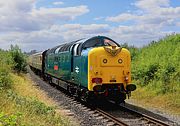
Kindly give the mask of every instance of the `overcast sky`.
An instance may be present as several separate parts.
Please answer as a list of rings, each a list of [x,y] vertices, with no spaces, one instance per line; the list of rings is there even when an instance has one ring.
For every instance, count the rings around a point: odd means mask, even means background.
[[[113,39],[119,43],[126,43],[140,47],[147,44],[153,40],[157,40],[168,34],[174,33],[180,33],[180,0],[0,0],[0,48],[7,49],[10,47],[10,44],[17,44],[21,47],[23,51],[29,51],[35,49],[39,51],[47,49],[65,42],[72,41],[77,39],[91,37],[97,35],[103,35],[109,37]]]

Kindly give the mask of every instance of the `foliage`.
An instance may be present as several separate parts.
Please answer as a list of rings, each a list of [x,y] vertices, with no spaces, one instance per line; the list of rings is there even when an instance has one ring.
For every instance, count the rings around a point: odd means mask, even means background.
[[[19,74],[21,72],[25,72],[26,70],[26,61],[25,56],[22,52],[20,48],[16,45],[15,46],[11,45],[10,54],[11,52],[12,59],[14,63],[13,67],[15,71],[16,70]]]
[[[1,58],[0,63],[0,89],[8,89],[12,87],[12,82],[10,74],[12,69],[13,69],[19,73],[23,71],[24,73],[26,70],[26,61],[25,56],[21,51],[17,45],[15,46],[11,45],[11,50],[9,51],[0,50],[0,60]]]
[[[3,89],[7,89],[11,88],[12,84],[12,80],[10,79],[11,77],[8,70],[7,69],[0,66],[0,90]]]
[[[0,48],[0,102],[0,126],[14,126],[41,125],[45,125],[49,126],[54,125],[68,125],[68,121],[60,116],[60,115],[56,113],[55,108],[56,107],[51,107],[46,105],[42,102],[39,101],[39,99],[30,97],[28,96],[24,96],[23,97],[21,93],[18,92],[23,92],[25,90],[20,89],[17,92],[16,87],[17,89],[19,85],[25,85],[27,88],[27,82],[23,81],[23,83],[15,78],[13,76],[17,76],[23,80],[25,79],[21,76],[24,74],[16,74],[17,71],[19,73],[25,71],[26,62],[25,61],[25,56],[21,51],[18,46],[11,46],[11,50],[7,51],[1,50]],[[32,92],[28,93],[31,94]],[[31,89],[27,90],[28,91]]]
[[[10,74],[11,66],[12,66],[12,62],[10,56],[10,54],[6,51],[0,50],[0,60],[1,58],[0,63],[0,90],[2,89],[6,89],[11,88],[12,82]]]
[[[12,115],[7,115],[2,112],[0,114],[0,125],[7,126],[17,126],[18,124],[18,119],[22,118],[21,117],[21,113],[11,114]]]
[[[1,101],[0,108],[0,126],[2,125],[5,126],[16,126],[37,125],[45,125],[49,126],[54,125],[68,125],[68,121],[63,119],[60,115],[59,116],[55,110],[55,107],[48,106],[38,100],[39,99],[29,97],[25,97],[18,94],[13,90],[9,89],[11,90],[0,90],[0,103]]]
[[[159,110],[167,111],[175,114],[180,115],[180,61],[180,34],[171,34],[173,35],[169,35],[162,39],[158,41],[153,41],[148,45],[144,47],[134,50],[130,49],[129,47],[130,53],[134,55],[132,61],[131,68],[132,72],[132,79],[137,86],[137,90],[132,93],[132,98],[136,99],[137,102],[143,106],[150,106],[156,108]]]
[[[131,60],[134,60],[137,53],[138,53],[139,49],[134,46],[130,46],[126,43],[122,44],[121,43],[121,47],[128,49],[131,53]]]
[[[175,35],[170,35],[165,37],[165,38],[158,41],[159,42],[154,41],[149,44],[149,45],[138,50],[135,50],[134,57],[132,61],[132,75],[134,80],[135,78],[136,83],[142,86],[152,85],[155,87],[157,87],[161,89],[156,92],[159,93],[164,94],[173,91],[179,91],[180,79],[179,81],[180,75],[180,62],[179,64],[180,58],[180,34],[173,34]],[[156,85],[158,84],[159,86]]]

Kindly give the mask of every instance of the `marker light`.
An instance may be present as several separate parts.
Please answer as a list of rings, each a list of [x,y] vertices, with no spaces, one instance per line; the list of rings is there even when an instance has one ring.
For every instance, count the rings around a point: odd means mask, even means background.
[[[107,63],[107,59],[103,59],[103,63]]]
[[[118,63],[122,64],[121,63],[124,61],[122,59],[118,59]]]

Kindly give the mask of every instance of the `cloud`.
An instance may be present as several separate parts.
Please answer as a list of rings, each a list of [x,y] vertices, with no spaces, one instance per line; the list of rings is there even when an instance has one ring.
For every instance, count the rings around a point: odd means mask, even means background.
[[[94,18],[94,20],[101,20],[105,18],[101,16],[99,17]]]
[[[169,7],[169,0],[140,0],[136,2],[135,3],[134,5],[139,8],[143,10],[152,11],[156,10],[158,8],[165,7]]]
[[[121,22],[135,19],[137,18],[137,16],[129,13],[123,13],[121,14],[117,15],[119,16],[112,17],[108,17],[107,16],[106,21],[118,22]]]
[[[75,19],[76,17],[84,14],[90,11],[89,10],[87,7],[87,6],[82,5],[80,6],[73,7],[59,8],[48,8],[42,7],[38,9],[33,9],[31,13],[31,15],[35,18],[40,18],[42,22],[45,20],[49,22],[50,21],[54,21],[60,19],[62,21],[67,21]]]
[[[140,0],[131,5],[137,9],[130,11],[121,13],[116,16],[100,17],[94,18],[94,20],[104,20],[108,21],[108,24],[104,23],[98,24],[93,23],[87,24],[81,24],[75,21],[79,16],[84,15],[91,11],[89,9],[87,5],[82,5],[67,7],[61,7],[57,6],[49,7],[37,7],[37,1],[33,0],[7,0],[5,1],[0,1],[0,20],[1,24],[0,31],[0,44],[1,48],[7,49],[10,44],[17,44],[25,51],[29,51],[33,49],[40,50],[44,50],[58,45],[62,43],[76,40],[76,39],[92,37],[92,36],[101,35],[107,36],[111,38],[120,43],[128,42],[128,43],[133,45],[140,46],[144,45],[153,40],[156,40],[166,35],[167,34],[171,33],[170,28],[180,27],[180,7],[172,7],[169,0]],[[63,4],[60,2],[54,2],[53,5],[58,5]],[[110,22],[116,22],[116,26],[112,26],[115,24]],[[130,20],[131,24],[128,23]]]
[[[5,1],[0,1],[0,20],[1,24],[0,31],[0,42],[1,48],[7,49],[10,44],[17,44],[25,50],[34,49],[42,50],[43,48],[47,48],[51,46],[54,46],[58,44],[58,39],[59,41],[63,41],[65,40],[63,36],[64,33],[67,36],[72,36],[67,31],[62,34],[61,32],[54,32],[53,26],[57,24],[57,25],[61,23],[61,24],[67,21],[70,21],[75,19],[79,16],[83,15],[89,12],[89,10],[87,6],[83,5],[68,7],[48,7],[50,8],[44,7],[36,7],[37,1],[33,0],[7,0]],[[84,31],[89,32],[87,31],[91,29],[85,29]],[[76,34],[72,31],[69,31],[73,34]],[[60,4],[60,2],[56,3],[53,4]],[[63,29],[63,26],[61,26],[61,29]],[[48,44],[51,43],[53,44]]]
[[[63,39],[60,40],[62,41],[75,41],[73,40],[89,37],[91,37],[99,34],[100,35],[108,33],[110,31],[109,29],[110,27],[106,24],[91,24],[87,25],[75,24],[65,24],[61,25],[53,25],[48,29],[47,29],[51,34],[53,36],[58,36]]]
[[[175,28],[179,27],[180,15],[180,7],[174,7],[170,6],[170,1],[168,0],[140,0],[131,5],[136,7],[136,10],[132,11],[130,11],[127,13],[120,13],[119,15],[115,16],[108,17],[107,16],[106,21],[116,22],[117,23],[122,24],[122,22],[126,22],[131,21],[131,25],[123,26],[119,25],[121,26],[112,29],[111,32],[114,38],[118,38],[115,36],[119,35],[119,39],[124,40],[138,46],[146,44],[152,40],[156,40],[163,37],[164,36],[168,33],[170,33],[169,30],[165,31],[165,29],[170,29],[174,27]],[[115,33],[113,35],[112,31],[113,32]],[[143,42],[144,44],[141,43]]]
[[[138,24],[140,25],[127,26],[123,26],[121,25],[117,27],[114,27],[110,30],[109,35],[111,37],[118,42],[122,44],[122,43],[126,43],[124,42],[131,44],[129,45],[134,45],[138,47],[140,47],[147,44],[151,41],[153,40],[157,40],[161,38],[167,34],[166,32],[161,32],[158,27],[155,28],[149,25],[144,25]]]
[[[10,1],[12,0],[8,0],[4,1],[0,1],[0,21],[1,23],[0,32],[9,31],[21,31],[19,30],[25,31],[38,29],[37,22],[33,22],[35,21],[31,19],[29,13],[32,9],[34,6],[34,1],[32,0],[16,0]]]
[[[83,38],[90,37],[97,35],[99,35],[108,34],[110,30],[109,27],[110,29],[109,25],[105,24],[91,24],[87,25],[75,24],[65,24],[61,25],[57,24],[55,25],[51,25],[51,26],[37,31],[33,31],[26,33],[16,32],[12,32],[8,34],[1,34],[0,43],[4,43],[3,44],[4,45],[1,44],[1,47],[7,48],[7,46],[5,43],[10,42],[7,44],[17,44],[21,46],[19,47],[22,47],[24,51],[29,51],[33,49],[40,50],[44,50],[56,46],[65,42],[72,41]]]
[[[53,2],[54,5],[63,5],[65,3],[63,2],[59,1],[57,2]]]
[[[155,25],[164,26],[171,23],[168,22],[176,21],[177,18],[180,18],[180,7],[171,7],[169,3],[169,0],[142,0],[135,2],[133,5],[138,8],[136,11],[137,12],[141,12],[140,14],[138,13],[122,13],[116,16],[112,17],[108,17],[107,16],[106,21],[119,22],[119,23],[121,22],[132,21],[136,23],[137,24],[141,24],[143,23],[145,25]]]
[[[18,31],[24,32],[35,31],[40,30],[53,24],[57,22],[68,21],[73,20],[77,17],[89,12],[88,6],[82,5],[71,7],[67,7],[61,8],[57,7],[51,8],[42,7],[38,8],[36,6],[36,1],[34,0],[16,0],[10,1],[12,0],[7,0],[5,1],[0,1],[0,23],[1,21],[0,34],[1,32]]]

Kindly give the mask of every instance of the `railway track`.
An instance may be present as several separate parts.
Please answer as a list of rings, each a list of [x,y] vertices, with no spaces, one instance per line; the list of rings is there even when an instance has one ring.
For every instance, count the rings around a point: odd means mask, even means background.
[[[123,109],[129,111],[131,113],[135,113],[133,114],[139,115],[141,121],[144,121],[144,124],[150,125],[163,126],[170,126],[170,125],[162,121],[152,117],[144,114],[135,110],[131,109],[132,108],[128,108],[125,106],[121,106]]]
[[[115,126],[172,126],[169,124],[167,124],[162,121],[159,120],[149,116],[141,113],[137,111],[131,109],[124,106],[119,106],[124,109],[122,110],[128,112],[127,117],[127,118],[129,118],[128,116],[132,115],[135,116],[130,119],[126,119],[125,117],[121,118],[123,117],[118,117],[114,114],[110,114],[110,113],[103,110],[99,108],[98,107],[95,111],[106,118],[110,120],[108,121],[112,121],[112,125]],[[116,115],[118,113],[117,111]]]
[[[100,109],[96,109],[96,112],[103,116],[105,117],[103,118],[106,118],[111,121],[112,121],[112,124],[108,124],[111,125],[123,126],[127,126],[129,125],[120,120],[116,118],[110,114]]]
[[[74,113],[85,118],[85,120],[89,120],[85,123],[87,124],[91,119],[92,121],[90,125],[111,126],[154,126],[170,126],[170,125],[165,123],[150,116],[146,115],[122,105],[118,106],[112,103],[109,102],[110,106],[107,105],[107,107],[111,109],[107,110],[102,107],[100,108],[87,106],[86,104],[80,102],[73,97],[66,94],[65,92],[61,91],[59,91],[63,93],[64,94],[60,94],[65,96],[57,96],[60,95],[56,90],[55,91],[49,87],[49,88],[44,89],[51,95],[54,95],[50,97],[55,97],[55,100],[60,101],[58,100],[63,98],[61,97],[65,97],[62,99],[65,99],[67,108],[73,109]],[[45,81],[44,83],[39,77],[38,82],[39,80],[41,84],[43,82],[44,84],[42,84],[43,88],[45,88]],[[33,74],[32,71],[29,73]],[[77,107],[77,109],[74,108]]]

